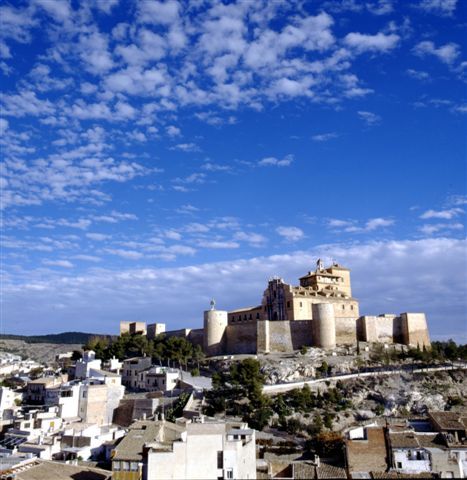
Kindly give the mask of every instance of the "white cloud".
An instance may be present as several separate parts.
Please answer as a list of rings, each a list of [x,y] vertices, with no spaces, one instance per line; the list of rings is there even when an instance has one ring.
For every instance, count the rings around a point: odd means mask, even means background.
[[[240,243],[232,241],[214,240],[202,240],[198,242],[199,246],[204,248],[217,249],[236,249],[240,247]]]
[[[205,183],[207,175],[204,173],[194,173],[182,178],[178,177],[173,180],[175,183],[190,184],[200,184]]]
[[[75,255],[71,258],[78,260],[89,262],[97,263],[103,260],[99,257],[93,255],[89,255],[81,254],[79,255]]]
[[[365,225],[365,230],[368,231],[372,231],[379,228],[382,228],[394,225],[395,221],[391,219],[379,218],[375,218],[368,220]]]
[[[452,42],[438,47],[431,41],[422,41],[417,44],[412,50],[415,55],[422,57],[424,57],[428,55],[432,55],[439,59],[442,62],[450,65],[459,57],[460,53],[460,49],[458,44]]]
[[[199,146],[198,146],[194,143],[181,143],[170,147],[170,150],[177,150],[185,152],[199,152],[200,150]]]
[[[366,8],[372,13],[376,15],[385,15],[393,12],[394,8],[392,0],[376,0],[376,2],[367,2],[366,4]]]
[[[427,12],[444,16],[452,16],[456,10],[457,0],[421,0],[417,7]]]
[[[186,204],[176,209],[177,214],[178,213],[185,214],[195,214],[193,213],[199,212],[200,209],[190,204]]]
[[[178,127],[171,125],[167,127],[166,126],[166,131],[169,137],[176,137],[181,135],[181,131]]]
[[[181,240],[182,236],[180,233],[174,230],[168,230],[164,232],[164,236],[169,239],[179,241],[177,240]]]
[[[381,123],[381,117],[378,115],[372,112],[366,111],[358,111],[357,113],[361,120],[365,121],[366,124],[370,126],[376,125],[380,123]]]
[[[120,257],[131,260],[138,260],[142,258],[143,257],[143,253],[136,251],[132,250],[118,249],[108,248],[104,248],[103,252]]]
[[[304,233],[300,228],[292,226],[280,226],[276,228],[276,232],[286,240],[292,242],[294,242],[300,240],[304,237]]]
[[[460,208],[450,208],[452,209],[440,210],[428,210],[421,215],[420,216],[421,219],[432,219],[432,218],[449,220],[460,215],[464,213],[464,210]]]
[[[372,232],[379,229],[389,227],[394,225],[395,221],[391,219],[379,217],[375,217],[377,218],[372,218],[366,221],[363,226],[359,226],[356,220],[327,219],[327,225],[329,228],[342,230],[349,233],[361,233]]]
[[[333,219],[329,219],[327,222],[327,226],[331,228],[339,228],[350,227],[354,225],[354,221],[348,220]]]
[[[264,236],[260,234],[252,232],[247,232],[239,231],[234,234],[234,240],[243,241],[248,243],[254,246],[262,246],[267,242],[267,238]]]
[[[184,232],[185,231],[188,233],[205,233],[209,232],[210,228],[208,225],[195,222],[187,224],[184,228]]]
[[[103,241],[108,239],[111,238],[110,235],[100,233],[90,232],[91,233],[86,233],[86,237],[90,239],[90,240],[99,241]]]
[[[362,53],[367,51],[374,52],[387,52],[395,48],[398,44],[400,39],[399,35],[393,33],[385,34],[380,32],[374,35],[351,32],[344,37],[344,43],[349,47],[355,50],[359,53]]]
[[[214,172],[223,171],[230,171],[231,167],[227,165],[223,165],[210,162],[205,162],[201,167],[201,169],[208,171]]]
[[[31,116],[42,116],[52,114],[54,113],[55,109],[52,103],[48,100],[40,100],[33,91],[22,90],[17,94],[9,94],[3,93],[0,99],[2,107],[2,114],[6,116],[22,117],[30,115]]]
[[[419,228],[421,232],[426,235],[432,235],[439,232],[444,232],[451,230],[464,230],[464,225],[460,223],[439,223],[435,224],[426,224]]]
[[[34,0],[35,4],[41,7],[55,20],[59,22],[63,22],[69,19],[71,12],[71,6],[69,0]]]
[[[45,260],[41,263],[45,264],[43,265],[52,266],[64,268],[73,268],[74,266],[70,261],[66,260]]]
[[[179,16],[179,6],[178,2],[174,0],[164,1],[165,2],[153,0],[151,1],[138,2],[138,20],[144,23],[168,25],[172,24],[178,20]]]
[[[292,154],[287,154],[283,159],[279,159],[275,157],[268,157],[261,159],[263,160],[258,161],[258,165],[261,166],[268,166],[287,167],[291,165],[293,163],[294,157]]]
[[[80,56],[87,71],[96,75],[104,74],[114,67],[114,63],[112,57],[108,49],[108,40],[106,34],[95,31],[93,32],[84,34],[80,36],[79,42]],[[49,0],[44,0],[48,3]]]
[[[313,141],[320,142],[326,142],[333,139],[338,138],[339,135],[335,132],[327,132],[329,133],[316,134],[311,137]]]
[[[421,80],[430,80],[431,78],[429,74],[427,72],[415,70],[413,69],[407,69],[406,71],[409,76],[416,79]]]

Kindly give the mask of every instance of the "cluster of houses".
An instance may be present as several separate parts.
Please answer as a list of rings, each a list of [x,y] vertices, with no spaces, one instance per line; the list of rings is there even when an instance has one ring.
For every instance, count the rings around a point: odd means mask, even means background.
[[[202,414],[203,397],[202,390],[211,387],[210,378],[194,377],[177,369],[153,365],[149,357],[130,358],[122,362],[114,359],[104,363],[96,357],[94,351],[87,351],[67,372],[46,370],[39,378],[31,379],[22,371],[14,370],[16,382],[18,388],[0,387],[0,417],[2,424],[0,447],[0,478],[72,478],[79,473],[85,478],[113,478],[117,479],[176,478],[256,478],[255,432],[242,422],[226,422],[205,418]],[[164,410],[174,404],[181,392],[190,392],[182,416],[174,423],[164,420]],[[106,463],[110,470],[90,467],[91,463]],[[61,355],[57,362],[64,365],[70,362],[62,362],[67,356]],[[62,470],[55,470],[58,463]]]
[[[347,467],[353,478],[362,478],[370,472],[393,472],[402,476],[417,475],[431,476],[435,478],[467,478],[467,411],[463,412],[441,411],[429,412],[427,418],[413,419],[394,419],[374,422],[367,425],[352,429],[348,433],[348,438],[346,442],[346,451]]]
[[[257,432],[241,421],[210,418],[203,415],[204,390],[211,388],[210,378],[191,375],[177,369],[153,365],[150,357],[135,357],[119,362],[116,358],[104,363],[91,351],[87,351],[76,363],[64,362],[68,369],[45,370],[40,378],[30,379],[24,371],[19,371],[7,382],[12,387],[0,386],[0,478],[23,480],[42,478],[68,478],[140,480],[199,478],[226,479],[261,478],[273,479],[316,478],[394,478],[402,477],[467,478],[467,414],[452,412],[431,412],[428,417],[415,420],[375,420],[347,431],[340,466],[319,457],[307,458],[301,454],[285,456],[267,452],[260,455],[260,439],[264,440],[265,432]],[[176,403],[182,392],[188,392],[188,400],[175,421],[166,421],[164,413]]]

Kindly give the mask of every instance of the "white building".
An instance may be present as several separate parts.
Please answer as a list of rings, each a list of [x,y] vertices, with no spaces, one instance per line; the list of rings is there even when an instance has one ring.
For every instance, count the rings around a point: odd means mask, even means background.
[[[13,413],[16,408],[15,400],[21,398],[21,394],[19,394],[7,387],[0,387],[0,420],[9,420],[13,418]]]
[[[139,373],[136,388],[145,391],[171,391],[176,388],[180,377],[180,371],[177,369],[155,366]]]
[[[431,472],[431,463],[430,454],[419,439],[421,436],[411,432],[404,432],[400,433],[390,433],[389,436],[393,462],[393,469],[403,474],[409,474],[427,472]],[[430,435],[430,441],[434,436]]]
[[[46,390],[45,397],[45,404],[48,406],[57,406],[59,410],[59,415],[62,419],[67,420],[75,419],[79,417],[85,422],[95,423],[104,425],[112,423],[114,410],[118,407],[120,400],[123,398],[125,387],[121,385],[121,376],[114,373],[93,368],[89,368],[87,373],[89,377],[83,380],[74,380]]]
[[[92,424],[80,422],[76,422],[68,425],[62,430],[61,445],[61,460],[74,460],[80,457],[84,460],[95,459],[103,453],[105,449],[105,443],[114,441],[124,436],[125,432],[123,429],[115,426],[100,426],[96,424]]]
[[[151,366],[152,362],[150,357],[135,357],[124,360],[123,364],[122,375],[122,383],[127,387],[133,389],[138,389],[139,374],[143,371],[149,369]]]
[[[139,421],[132,425],[127,435],[117,447],[112,461],[113,479],[118,480],[128,478],[128,472],[141,471],[143,480],[174,479],[243,479],[256,478],[256,465],[255,432],[243,423],[225,423],[221,422],[189,423],[183,426],[163,421]]]
[[[97,370],[101,369],[101,360],[96,359],[94,350],[84,351],[83,358],[77,361],[75,367],[75,379],[82,379],[86,378],[90,376],[90,369],[97,369]]]

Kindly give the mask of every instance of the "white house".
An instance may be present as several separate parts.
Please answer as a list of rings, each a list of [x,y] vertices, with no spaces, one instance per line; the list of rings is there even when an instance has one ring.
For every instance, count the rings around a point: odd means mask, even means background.
[[[143,480],[176,479],[251,479],[256,477],[255,431],[248,428],[246,423],[226,423],[217,421],[202,423],[189,423],[183,426],[164,421],[139,421],[132,425],[127,435],[116,448],[112,463],[113,476],[114,480],[123,480],[131,472],[141,471]]]

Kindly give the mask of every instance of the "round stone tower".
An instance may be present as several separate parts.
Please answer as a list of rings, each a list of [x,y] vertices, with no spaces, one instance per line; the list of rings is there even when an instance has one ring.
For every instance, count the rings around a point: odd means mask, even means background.
[[[312,310],[314,330],[313,335],[314,336],[313,343],[316,347],[327,349],[331,349],[336,347],[336,329],[334,308],[331,303],[318,303],[312,305]]]
[[[227,311],[219,310],[215,310],[215,303],[212,299],[211,304],[211,309],[204,312],[204,338],[203,342],[204,352],[207,356],[213,356],[220,355],[225,353],[225,336],[228,323],[228,316]]]

